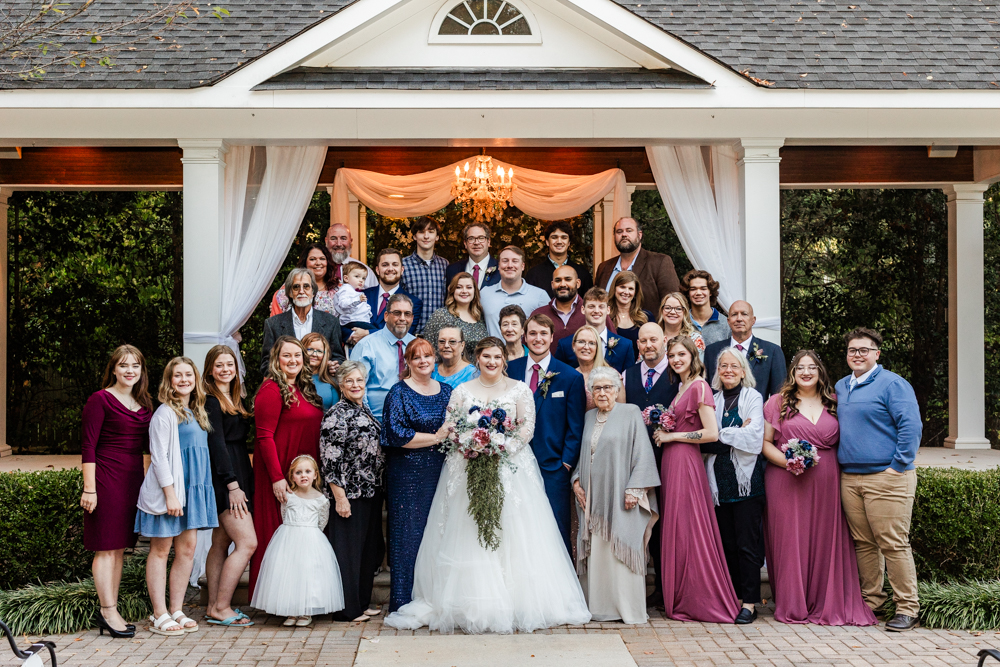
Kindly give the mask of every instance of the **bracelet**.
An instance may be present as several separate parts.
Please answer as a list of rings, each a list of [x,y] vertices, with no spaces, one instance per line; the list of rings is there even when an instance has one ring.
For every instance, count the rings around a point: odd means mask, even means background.
[[[96,494],[96,491],[87,491],[85,490],[81,493],[86,494]]]

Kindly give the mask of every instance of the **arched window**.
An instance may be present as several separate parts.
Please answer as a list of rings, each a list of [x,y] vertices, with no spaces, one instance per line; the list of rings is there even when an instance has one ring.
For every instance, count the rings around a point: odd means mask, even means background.
[[[449,36],[532,36],[531,27],[523,12],[505,0],[464,0],[449,11],[441,22],[438,35]]]

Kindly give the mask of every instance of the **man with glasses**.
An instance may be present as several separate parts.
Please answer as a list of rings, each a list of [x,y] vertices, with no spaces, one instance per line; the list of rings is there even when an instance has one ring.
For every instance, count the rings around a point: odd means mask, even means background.
[[[729,310],[728,322],[730,333],[729,338],[706,346],[704,360],[709,382],[715,377],[717,359],[723,349],[734,348],[746,357],[756,382],[756,390],[762,394],[765,404],[770,396],[779,392],[786,378],[787,367],[784,353],[779,346],[754,336],[752,328],[756,320],[752,307],[748,302],[740,300],[733,303]]]
[[[416,337],[408,333],[414,318],[414,312],[412,300],[404,294],[396,293],[388,299],[385,315],[385,327],[365,338],[352,349],[350,357],[352,361],[360,361],[366,364],[368,371],[367,387],[365,399],[374,416],[381,421],[384,401],[389,389],[399,381],[400,375],[405,367],[404,356],[406,346]]]
[[[856,550],[862,593],[866,603],[877,613],[887,600],[882,584],[886,573],[893,591],[895,614],[886,624],[886,630],[900,632],[916,627],[919,608],[915,567],[909,540],[912,509],[917,481],[914,461],[922,436],[922,421],[914,391],[906,380],[878,364],[882,339],[878,332],[865,328],[858,328],[846,334],[847,362],[853,373],[836,383],[840,429],[838,458],[841,468],[841,498]]]
[[[462,272],[467,272],[472,275],[479,289],[499,283],[500,279],[497,259],[489,255],[491,232],[489,226],[483,223],[476,223],[465,226],[462,232],[462,239],[468,255],[468,260],[455,262],[447,267],[445,288],[450,284],[455,275]]]
[[[304,268],[295,268],[289,273],[284,285],[285,295],[292,306],[290,310],[268,318],[265,322],[260,362],[261,372],[266,375],[271,349],[278,338],[284,335],[292,336],[299,340],[309,333],[320,333],[326,338],[330,346],[331,356],[331,373],[335,370],[337,365],[346,358],[341,343],[341,331],[339,319],[325,312],[313,308],[313,303],[317,289],[317,284],[311,270]]]

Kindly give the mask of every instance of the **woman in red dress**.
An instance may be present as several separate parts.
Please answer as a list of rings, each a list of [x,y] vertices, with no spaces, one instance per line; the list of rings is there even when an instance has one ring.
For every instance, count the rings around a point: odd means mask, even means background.
[[[683,333],[667,342],[667,353],[672,380],[681,382],[672,405],[676,419],[674,431],[657,430],[654,434],[655,444],[663,448],[661,468],[661,573],[666,617],[674,620],[722,623],[733,623],[741,609],[728,570],[699,443],[717,441],[718,431],[712,390],[702,376],[704,371],[695,342]]]
[[[319,444],[320,428],[323,415],[321,399],[316,392],[309,367],[305,363],[305,349],[297,339],[282,335],[271,348],[267,377],[259,388],[254,405],[256,429],[256,443],[254,461],[255,494],[253,500],[253,520],[257,538],[257,548],[250,562],[250,595],[252,596],[263,557],[270,539],[281,523],[281,503],[285,501],[288,488],[285,473],[294,457],[305,454],[319,461]]]

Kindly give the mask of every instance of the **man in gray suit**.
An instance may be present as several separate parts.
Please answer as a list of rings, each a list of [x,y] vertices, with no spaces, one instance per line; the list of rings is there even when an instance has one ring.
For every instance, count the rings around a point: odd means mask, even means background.
[[[314,308],[313,303],[318,286],[310,269],[304,268],[295,268],[289,273],[284,285],[285,294],[292,306],[289,311],[271,317],[265,321],[264,333],[260,363],[261,372],[266,375],[268,367],[271,348],[279,337],[285,335],[292,336],[300,340],[307,334],[314,332],[322,334],[327,340],[331,351],[331,373],[345,357],[341,342],[341,331],[339,318]]]

